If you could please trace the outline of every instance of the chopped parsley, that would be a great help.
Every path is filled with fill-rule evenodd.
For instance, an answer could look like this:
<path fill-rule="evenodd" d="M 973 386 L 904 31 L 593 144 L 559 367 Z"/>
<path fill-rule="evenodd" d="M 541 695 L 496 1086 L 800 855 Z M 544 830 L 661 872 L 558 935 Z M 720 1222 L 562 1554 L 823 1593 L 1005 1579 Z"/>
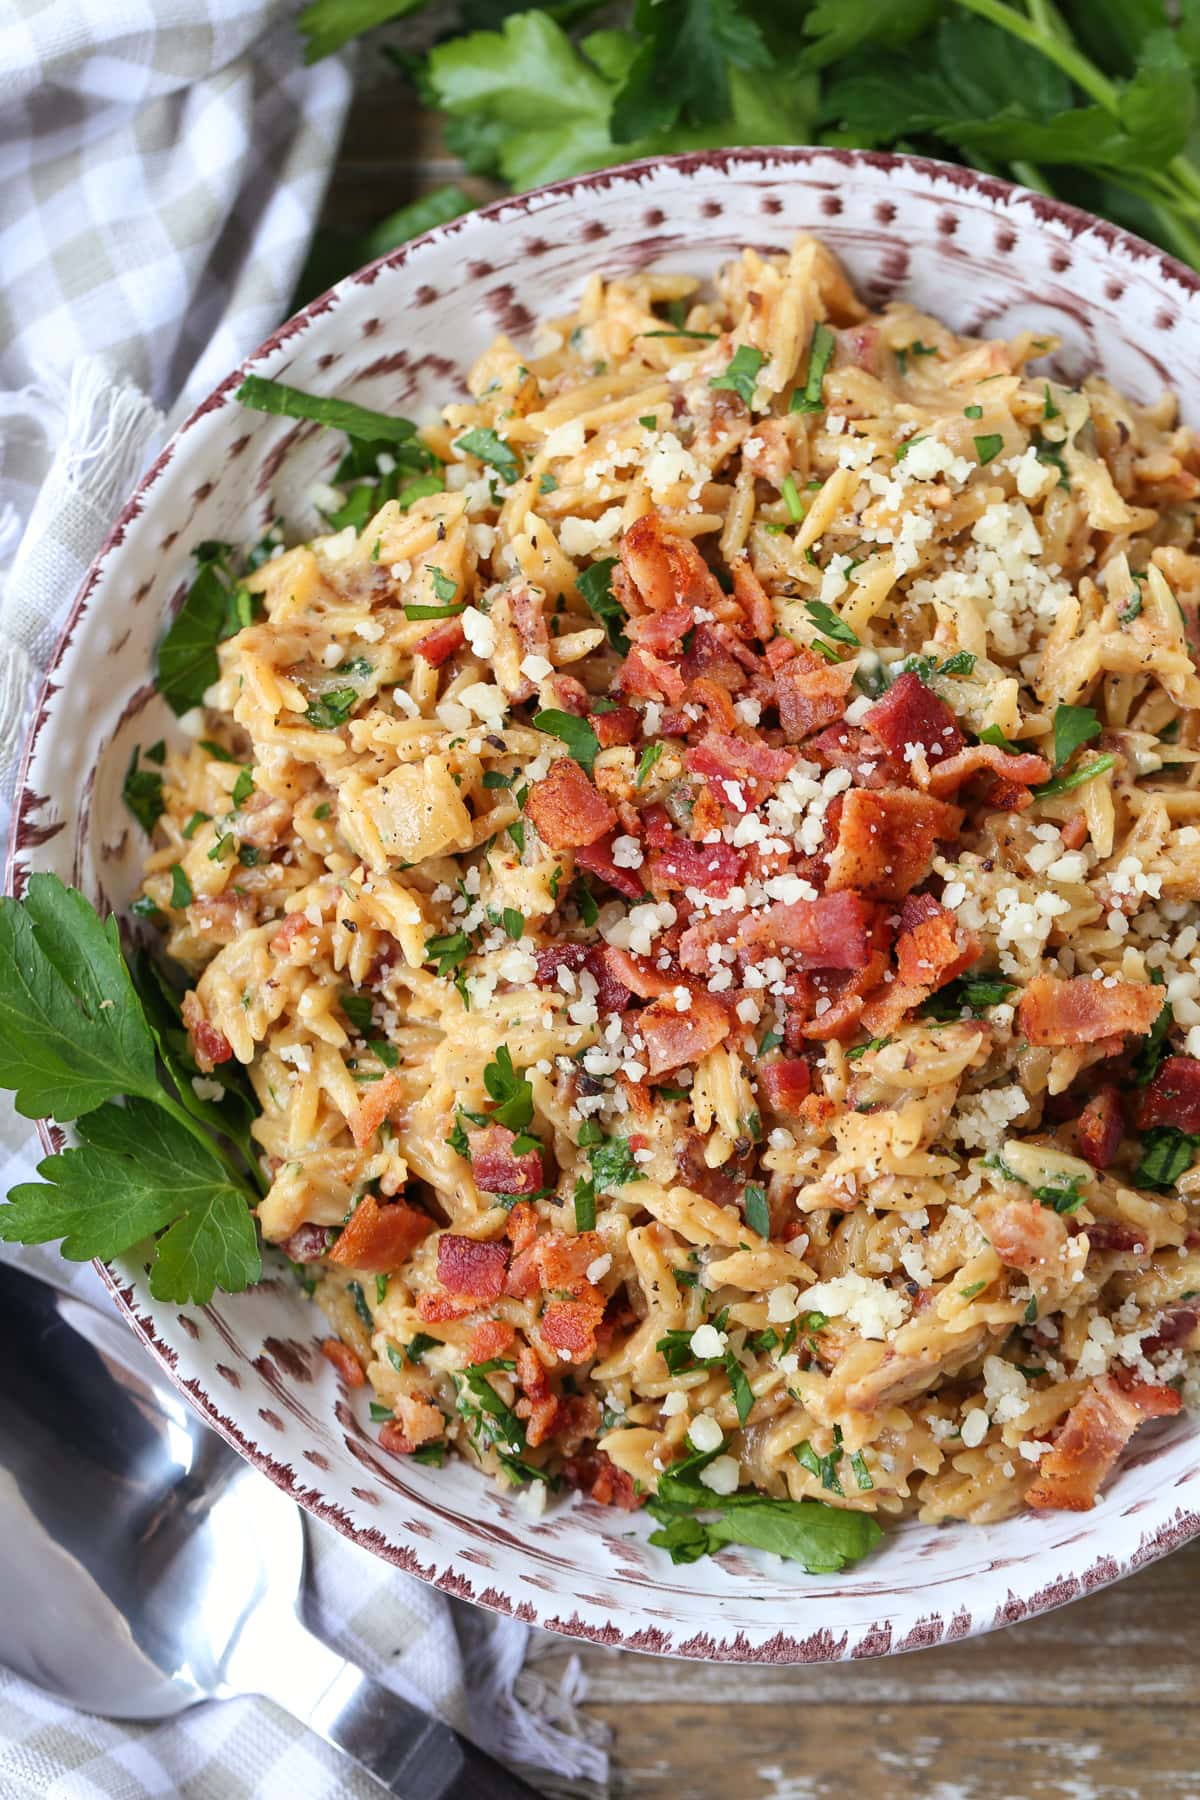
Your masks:
<path fill-rule="evenodd" d="M 723 375 L 710 378 L 709 388 L 733 391 L 750 407 L 758 374 L 766 359 L 765 353 L 749 345 L 739 345 Z"/>

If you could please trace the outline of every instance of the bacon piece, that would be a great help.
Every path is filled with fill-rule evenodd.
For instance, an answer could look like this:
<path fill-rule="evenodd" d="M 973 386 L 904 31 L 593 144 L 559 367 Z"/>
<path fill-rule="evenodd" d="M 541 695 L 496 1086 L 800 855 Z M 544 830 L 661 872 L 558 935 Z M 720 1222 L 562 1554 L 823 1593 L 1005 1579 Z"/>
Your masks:
<path fill-rule="evenodd" d="M 415 1446 L 443 1438 L 447 1421 L 439 1408 L 414 1395 L 402 1394 L 397 1399 L 395 1409 L 399 1415 L 401 1427 L 407 1440 Z"/>
<path fill-rule="evenodd" d="M 631 619 L 628 623 L 627 634 L 631 641 L 658 655 L 670 655 L 680 653 L 683 639 L 694 623 L 694 610 L 690 605 L 676 604 L 663 610 Z"/>
<path fill-rule="evenodd" d="M 900 676 L 880 699 L 864 714 L 863 724 L 899 767 L 908 767 L 906 749 L 914 744 L 920 747 L 930 764 L 947 760 L 963 749 L 966 741 L 949 706 L 912 671 Z"/>
<path fill-rule="evenodd" d="M 899 974 L 902 982 L 931 992 L 954 979 L 979 958 L 982 950 L 978 940 L 959 926 L 954 914 L 929 895 L 910 896 L 903 903 L 896 949 Z"/>
<path fill-rule="evenodd" d="M 613 1505 L 630 1513 L 643 1505 L 648 1495 L 638 1493 L 633 1477 L 626 1471 L 617 1467 L 604 1451 L 593 1448 L 566 1460 L 563 1467 L 563 1479 L 569 1487 L 582 1491 L 599 1504 Z"/>
<path fill-rule="evenodd" d="M 509 1210 L 505 1233 L 512 1245 L 514 1257 L 532 1246 L 537 1236 L 538 1218 L 534 1205 L 526 1201 L 520 1201 Z"/>
<path fill-rule="evenodd" d="M 558 986 L 558 968 L 565 966 L 575 973 L 585 968 L 597 982 L 596 1004 L 601 1012 L 623 1011 L 629 1005 L 630 991 L 617 975 L 607 946 L 599 944 L 589 946 L 565 942 L 544 947 L 536 951 L 536 980 L 540 986 Z"/>
<path fill-rule="evenodd" d="M 357 1148 L 364 1148 L 384 1120 L 404 1100 L 404 1085 L 395 1071 L 388 1073 L 379 1081 L 368 1086 L 348 1122 Z"/>
<path fill-rule="evenodd" d="M 190 990 L 185 994 L 181 1009 L 183 1022 L 190 1035 L 198 1067 L 205 1073 L 210 1073 L 214 1066 L 230 1060 L 234 1053 L 227 1037 L 208 1021 L 198 996 Z"/>
<path fill-rule="evenodd" d="M 613 977 L 628 993 L 643 999 L 654 999 L 672 992 L 681 985 L 690 985 L 683 981 L 678 970 L 660 970 L 646 959 L 609 944 L 604 952 Z"/>
<path fill-rule="evenodd" d="M 756 655 L 737 636 L 730 626 L 721 623 L 702 622 L 695 629 L 681 665 L 683 676 L 693 690 L 699 681 L 705 681 L 728 693 L 740 692 L 747 684 L 747 674 L 753 672 L 757 663 Z"/>
<path fill-rule="evenodd" d="M 639 872 L 618 866 L 613 859 L 612 846 L 615 832 L 608 837 L 578 849 L 575 857 L 576 867 L 596 875 L 628 898 L 638 900 L 644 891 Z"/>
<path fill-rule="evenodd" d="M 855 785 L 871 787 L 893 787 L 904 779 L 903 771 L 895 768 L 876 741 L 862 729 L 842 722 L 831 726 L 808 741 L 804 747 L 804 756 L 824 769 L 838 767 L 850 770 Z"/>
<path fill-rule="evenodd" d="M 294 939 L 300 935 L 318 930 L 320 926 L 314 926 L 304 913 L 287 913 L 280 922 L 276 931 L 269 944 L 272 954 L 280 957 L 289 953 Z"/>
<path fill-rule="evenodd" d="M 1120 1220 L 1099 1218 L 1085 1225 L 1081 1224 L 1072 1235 L 1087 1234 L 1089 1252 L 1144 1253 L 1147 1241 L 1147 1234 L 1144 1228 L 1134 1227 Z M 1073 1219 L 1072 1224 L 1078 1223 Z"/>
<path fill-rule="evenodd" d="M 1200 1060 L 1176 1054 L 1165 1059 L 1141 1097 L 1137 1113 L 1138 1130 L 1165 1125 L 1173 1126 L 1190 1135 L 1200 1134 Z M 1161 1002 L 1161 989 L 1151 989 Z"/>
<path fill-rule="evenodd" d="M 616 685 L 625 695 L 648 698 L 675 705 L 682 700 L 686 691 L 686 680 L 674 666 L 640 646 L 633 645 L 616 677 Z"/>
<path fill-rule="evenodd" d="M 720 784 L 721 797 L 725 804 L 740 812 L 745 812 L 783 780 L 795 763 L 796 754 L 793 750 L 774 749 L 762 742 L 710 729 L 701 743 L 685 752 L 685 763 L 689 770 Z"/>
<path fill-rule="evenodd" d="M 1182 1405 L 1180 1395 L 1169 1386 L 1137 1381 L 1124 1388 L 1109 1374 L 1095 1380 L 1068 1413 L 1051 1449 L 1043 1455 L 1036 1480 L 1026 1492 L 1026 1502 L 1037 1509 L 1088 1510 L 1094 1505 L 1099 1489 L 1143 1420 L 1176 1414 Z"/>
<path fill-rule="evenodd" d="M 357 1388 L 364 1386 L 366 1379 L 363 1369 L 354 1351 L 338 1338 L 327 1338 L 320 1343 L 321 1352 L 331 1364 L 346 1387 Z"/>
<path fill-rule="evenodd" d="M 423 1322 L 438 1324 L 455 1322 L 467 1316 L 481 1304 L 479 1300 L 459 1299 L 447 1293 L 427 1292 L 419 1297 L 416 1309 Z"/>
<path fill-rule="evenodd" d="M 544 843 L 555 849 L 584 847 L 593 844 L 613 830 L 616 824 L 616 815 L 579 764 L 569 757 L 559 757 L 546 776 L 532 785 L 526 804 L 526 810 Z"/>
<path fill-rule="evenodd" d="M 743 926 L 752 916 L 748 911 L 740 911 L 700 919 L 684 931 L 680 940 L 679 957 L 681 968 L 693 974 L 710 974 L 708 950 L 712 944 L 735 942 Z"/>
<path fill-rule="evenodd" d="M 757 1072 L 758 1091 L 773 1110 L 785 1115 L 794 1114 L 811 1090 L 811 1071 L 808 1063 L 802 1058 L 782 1058 L 760 1066 Z"/>
<path fill-rule="evenodd" d="M 646 1043 L 649 1073 L 652 1079 L 684 1065 L 698 1062 L 729 1035 L 731 1027 L 729 1013 L 716 997 L 702 991 L 694 994 L 688 1011 L 678 1012 L 672 999 L 658 999 L 643 1009 L 638 1018 L 638 1028 Z"/>
<path fill-rule="evenodd" d="M 536 1252 L 542 1288 L 548 1292 L 561 1290 L 576 1294 L 587 1286 L 587 1270 L 605 1251 L 604 1239 L 593 1230 L 572 1235 L 560 1232 L 548 1232 L 537 1240 Z"/>
<path fill-rule="evenodd" d="M 453 617 L 442 622 L 419 640 L 414 652 L 434 667 L 440 667 L 465 642 L 465 631 L 460 617 Z"/>
<path fill-rule="evenodd" d="M 325 1255 L 329 1242 L 330 1231 L 327 1227 L 305 1222 L 277 1247 L 294 1263 L 305 1264 L 319 1260 Z"/>
<path fill-rule="evenodd" d="M 668 848 L 652 854 L 646 868 L 647 885 L 654 893 L 680 891 L 690 887 L 724 899 L 744 874 L 744 858 L 736 849 L 725 843 L 693 843 L 677 837 Z"/>
<path fill-rule="evenodd" d="M 625 574 L 643 608 L 652 611 L 664 610 L 677 602 L 713 610 L 723 599 L 719 585 L 691 540 L 670 532 L 657 512 L 650 511 L 634 522 L 623 535 L 620 548 L 621 563 Z"/>
<path fill-rule="evenodd" d="M 789 743 L 796 743 L 842 720 L 853 681 L 853 669 L 843 664 L 829 664 L 805 646 L 797 646 L 796 655 L 775 672 L 775 688 L 780 720 L 785 738 Z"/>
<path fill-rule="evenodd" d="M 588 720 L 602 748 L 609 748 L 617 745 L 628 746 L 635 743 L 640 731 L 641 722 L 638 713 L 630 706 L 616 706 L 612 710 L 601 713 L 587 713 Z"/>
<path fill-rule="evenodd" d="M 900 900 L 927 874 L 936 842 L 954 838 L 962 827 L 963 813 L 959 807 L 907 789 L 851 789 L 844 797 L 835 847 L 829 859 L 828 890 L 857 889 L 881 899 Z"/>
<path fill-rule="evenodd" d="M 703 707 L 708 716 L 709 723 L 714 730 L 731 733 L 736 732 L 738 721 L 734 708 L 730 690 L 708 676 L 701 675 L 690 681 L 688 691 L 689 699 Z"/>
<path fill-rule="evenodd" d="M 380 1428 L 378 1439 L 381 1448 L 393 1455 L 403 1456 L 412 1455 L 417 1447 L 405 1434 L 402 1426 L 394 1420 L 388 1420 Z"/>
<path fill-rule="evenodd" d="M 858 970 L 866 966 L 871 956 L 871 937 L 879 909 L 859 893 L 841 892 L 821 895 L 815 899 L 773 903 L 764 913 L 751 915 L 740 932 L 740 943 L 797 951 L 805 968 Z"/>
<path fill-rule="evenodd" d="M 359 1202 L 328 1254 L 330 1263 L 370 1273 L 386 1273 L 401 1268 L 420 1242 L 435 1228 L 432 1220 L 402 1200 L 382 1204 L 369 1192 Z"/>
<path fill-rule="evenodd" d="M 931 768 L 928 788 L 931 793 L 943 797 L 953 792 L 972 775 L 985 768 L 995 774 L 1001 782 L 1027 788 L 1048 780 L 1052 773 L 1050 763 L 1034 753 L 1008 753 L 996 745 L 974 744 L 963 748 Z"/>
<path fill-rule="evenodd" d="M 514 1255 L 504 1285 L 504 1294 L 516 1298 L 529 1298 L 539 1290 L 540 1279 L 535 1246 L 523 1248 Z"/>
<path fill-rule="evenodd" d="M 518 1155 L 513 1153 L 515 1134 L 506 1127 L 495 1124 L 468 1132 L 469 1155 L 476 1185 L 485 1192 L 499 1194 L 530 1194 L 542 1187 L 545 1179 L 541 1153 L 536 1148 Z"/>
<path fill-rule="evenodd" d="M 553 1301 L 548 1304 L 542 1316 L 539 1327 L 542 1340 L 561 1360 L 577 1364 L 590 1360 L 596 1353 L 596 1330 L 604 1314 L 605 1298 L 596 1289 L 585 1283 L 586 1292 L 574 1298 Z"/>
<path fill-rule="evenodd" d="M 1162 990 L 1149 983 L 1121 980 L 1096 981 L 1086 976 L 1063 980 L 1048 976 L 1037 976 L 1026 987 L 1018 1006 L 1019 1025 L 1030 1043 L 1039 1046 L 1060 1046 L 1096 1043 L 1128 1034 L 1144 1035 L 1152 1028 L 1162 1008 Z"/>
<path fill-rule="evenodd" d="M 1200 1320 L 1200 1308 L 1193 1304 L 1172 1308 L 1164 1312 L 1159 1319 L 1153 1336 L 1143 1338 L 1141 1347 L 1143 1356 L 1155 1355 L 1181 1344 L 1190 1350 L 1195 1348 L 1195 1336 Z M 1091 1237 L 1092 1226 L 1087 1229 Z"/>
<path fill-rule="evenodd" d="M 446 1232 L 438 1241 L 437 1275 L 442 1285 L 450 1294 L 490 1302 L 498 1299 L 503 1291 L 509 1256 L 509 1246 L 502 1242 L 487 1242 Z"/>
<path fill-rule="evenodd" d="M 750 1144 L 744 1154 L 735 1151 L 725 1163 L 715 1168 L 709 1168 L 704 1156 L 707 1138 L 691 1128 L 686 1128 L 675 1141 L 675 1162 L 684 1186 L 719 1205 L 732 1204 L 740 1198 L 751 1172 L 750 1166 L 754 1156 L 754 1146 Z"/>
<path fill-rule="evenodd" d="M 997 1200 L 985 1209 L 982 1222 L 996 1253 L 1003 1263 L 1027 1274 L 1042 1273 L 1061 1256 L 1069 1235 L 1063 1217 L 1032 1199 Z"/>
<path fill-rule="evenodd" d="M 469 1361 L 473 1364 L 507 1356 L 515 1342 L 516 1334 L 512 1325 L 503 1320 L 487 1319 L 475 1326 L 470 1337 L 468 1351 Z"/>
<path fill-rule="evenodd" d="M 1076 1123 L 1080 1152 L 1093 1167 L 1103 1170 L 1108 1168 L 1116 1156 L 1123 1133 L 1123 1119 L 1120 1092 L 1116 1085 L 1109 1083 L 1100 1088 L 1086 1104 Z"/>
<path fill-rule="evenodd" d="M 730 567 L 733 583 L 733 596 L 744 614 L 751 636 L 765 644 L 774 637 L 775 623 L 770 600 L 752 567 L 747 554 L 743 553 L 731 560 Z"/>

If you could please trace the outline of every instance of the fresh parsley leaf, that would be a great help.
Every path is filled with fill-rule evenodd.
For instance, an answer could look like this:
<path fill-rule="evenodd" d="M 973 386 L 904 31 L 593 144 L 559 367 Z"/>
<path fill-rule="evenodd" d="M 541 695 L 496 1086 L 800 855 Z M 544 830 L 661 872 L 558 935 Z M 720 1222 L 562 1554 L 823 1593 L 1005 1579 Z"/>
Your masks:
<path fill-rule="evenodd" d="M 484 1086 L 489 1096 L 496 1104 L 490 1121 L 505 1126 L 519 1135 L 530 1123 L 533 1115 L 533 1098 L 532 1087 L 527 1076 L 514 1070 L 508 1046 L 502 1044 L 497 1049 L 495 1060 L 486 1065 L 483 1072 Z"/>
<path fill-rule="evenodd" d="M 980 466 L 985 466 L 998 455 L 1003 448 L 1004 440 L 1001 434 L 976 435 L 973 440 Z"/>
<path fill-rule="evenodd" d="M 249 767 L 245 767 L 240 770 L 231 794 L 231 801 L 234 808 L 241 808 L 254 790 L 254 783 L 252 771 Z"/>
<path fill-rule="evenodd" d="M 992 745 L 1003 750 L 1008 754 L 1019 754 L 1018 747 L 1005 736 L 998 724 L 985 727 L 978 733 L 979 742 Z"/>
<path fill-rule="evenodd" d="M 824 1456 L 818 1456 L 807 1439 L 793 1448 L 792 1455 L 807 1471 L 817 1477 L 825 1490 L 842 1496 L 844 1492 L 836 1471 L 842 1453 L 840 1447 L 836 1447 Z"/>
<path fill-rule="evenodd" d="M 763 1239 L 770 1239 L 770 1219 L 765 1188 L 759 1184 L 747 1184 L 744 1193 L 744 1214 L 746 1223 L 750 1229 Z"/>
<path fill-rule="evenodd" d="M 577 590 L 589 608 L 603 625 L 611 645 L 623 655 L 628 654 L 629 642 L 622 629 L 626 621 L 626 614 L 612 593 L 612 574 L 617 558 L 600 558 L 581 572 L 576 581 Z"/>
<path fill-rule="evenodd" d="M 189 877 L 180 864 L 171 865 L 172 890 L 170 904 L 173 910 L 181 910 L 191 904 L 195 897 Z"/>
<path fill-rule="evenodd" d="M 1133 1177 L 1135 1186 L 1161 1191 L 1171 1191 L 1180 1177 L 1191 1167 L 1196 1151 L 1200 1146 L 1200 1137 L 1187 1134 L 1172 1125 L 1148 1128 L 1142 1135 L 1142 1153 Z"/>
<path fill-rule="evenodd" d="M 139 767 L 140 747 L 135 746 L 124 780 L 122 795 L 125 804 L 146 833 L 151 836 L 164 807 L 162 775 L 152 770 Z"/>
<path fill-rule="evenodd" d="M 406 619 L 413 621 L 449 618 L 462 613 L 466 609 L 466 601 L 440 605 L 406 604 L 404 608 Z"/>
<path fill-rule="evenodd" d="M 574 1190 L 574 1206 L 576 1226 L 577 1231 L 582 1232 L 594 1229 L 596 1221 L 596 1201 L 594 1181 L 583 1178 L 577 1178 Z"/>
<path fill-rule="evenodd" d="M 591 890 L 585 875 L 576 875 L 575 885 L 577 892 L 577 903 L 581 921 L 586 928 L 590 929 L 596 925 L 599 915 L 599 906 Z"/>
<path fill-rule="evenodd" d="M 635 779 L 635 788 L 641 788 L 643 784 L 664 752 L 665 746 L 661 741 L 645 745 L 638 763 Z"/>
<path fill-rule="evenodd" d="M 852 1468 L 860 1491 L 873 1491 L 874 1484 L 862 1450 L 853 1453 L 850 1458 Z"/>
<path fill-rule="evenodd" d="M 371 1028 L 373 1016 L 373 1002 L 370 995 L 345 990 L 338 998 L 341 1009 L 359 1036 L 365 1037 Z"/>
<path fill-rule="evenodd" d="M 709 388 L 734 391 L 743 400 L 747 407 L 751 406 L 757 376 L 766 359 L 765 353 L 749 345 L 739 345 L 724 373 L 709 380 Z"/>
<path fill-rule="evenodd" d="M 329 691 L 315 698 L 310 702 L 303 715 L 307 723 L 317 729 L 324 730 L 336 729 L 344 725 L 360 697 L 357 688 L 347 686 Z"/>
<path fill-rule="evenodd" d="M 534 715 L 533 723 L 536 728 L 558 738 L 565 743 L 571 756 L 579 763 L 586 773 L 590 775 L 600 747 L 595 731 L 587 720 L 559 709 L 545 709 Z"/>
<path fill-rule="evenodd" d="M 1032 1188 L 1032 1193 L 1043 1205 L 1062 1215 L 1068 1215 L 1074 1212 L 1083 1204 L 1087 1197 L 1084 1187 L 1085 1177 L 1077 1176 Z"/>
<path fill-rule="evenodd" d="M 784 1041 L 783 1034 L 774 1029 L 770 1029 L 764 1035 L 759 1045 L 759 1054 L 763 1055 L 772 1049 L 779 1047 Z"/>
<path fill-rule="evenodd" d="M 500 478 L 508 486 L 520 479 L 522 467 L 520 457 L 510 444 L 491 429 L 477 427 L 468 432 L 461 438 L 455 441 L 455 448 L 472 456 L 495 469 Z"/>
<path fill-rule="evenodd" d="M 1101 725 L 1093 708 L 1060 704 L 1056 709 L 1054 719 L 1054 759 L 1056 768 L 1062 767 L 1080 746 L 1100 734 Z"/>
<path fill-rule="evenodd" d="M 875 1037 L 864 1044 L 855 1046 L 846 1052 L 846 1061 L 856 1061 L 868 1054 L 884 1047 L 893 1041 L 891 1037 Z"/>
<path fill-rule="evenodd" d="M 177 716 L 202 703 L 204 693 L 220 675 L 216 646 L 230 631 L 230 610 L 233 603 L 230 568 L 233 547 L 219 543 L 206 543 L 195 550 L 198 571 L 179 609 L 158 646 L 156 661 L 156 686 Z M 239 629 L 239 622 L 235 620 L 231 629 Z"/>
<path fill-rule="evenodd" d="M 315 421 L 325 426 L 345 433 L 353 439 L 375 442 L 405 444 L 417 438 L 417 428 L 413 422 L 402 417 L 388 415 L 336 398 L 311 395 L 289 385 L 255 375 L 246 378 L 236 392 L 235 399 L 248 408 L 271 414 Z"/>
<path fill-rule="evenodd" d="M 1149 1032 L 1136 1049 L 1131 1060 L 1131 1067 L 1135 1084 L 1140 1087 L 1148 1086 L 1161 1063 L 1169 1052 L 1168 1034 L 1174 1021 L 1173 1007 L 1169 1001 L 1164 999 L 1161 1009 Z M 1151 981 L 1157 985 L 1164 985 L 1162 970 L 1151 969 Z"/>
<path fill-rule="evenodd" d="M 1115 763 L 1115 754 L 1107 753 L 1098 757 L 1067 775 L 1057 777 L 1030 790 L 1035 798 L 1047 798 L 1070 791 L 1108 771 Z"/>
<path fill-rule="evenodd" d="M 928 999 L 921 1008 L 923 1015 L 944 1022 L 960 1019 L 965 1012 L 978 1017 L 988 1008 L 1003 1003 L 1016 985 L 1000 979 L 964 976 L 949 983 Z"/>
<path fill-rule="evenodd" d="M 748 1379 L 731 1348 L 726 1352 L 724 1362 L 740 1425 L 744 1426 L 755 1403 L 755 1397 Z"/>
<path fill-rule="evenodd" d="M 656 330 L 637 334 L 642 337 L 655 339 L 662 338 L 674 338 L 699 341 L 717 341 L 720 333 L 689 330 L 680 326 L 674 329 Z"/>
<path fill-rule="evenodd" d="M 425 960 L 436 963 L 438 976 L 445 977 L 451 975 L 472 952 L 474 945 L 464 930 L 460 929 L 455 932 L 427 939 L 424 948 Z"/>
<path fill-rule="evenodd" d="M 617 1136 L 606 1139 L 589 1150 L 593 1184 L 598 1192 L 611 1192 L 616 1188 L 646 1178 L 636 1163 L 628 1138 Z"/>
<path fill-rule="evenodd" d="M 458 583 L 446 575 L 441 569 L 429 564 L 428 568 L 435 594 L 439 602 L 446 603 L 453 601 L 458 590 Z"/>
<path fill-rule="evenodd" d="M 835 334 L 826 324 L 820 322 L 814 327 L 810 343 L 806 377 L 803 387 L 794 389 L 789 404 L 789 413 L 815 413 L 823 410 L 822 392 L 824 379 L 836 346 Z"/>
<path fill-rule="evenodd" d="M 882 1539 L 881 1527 L 869 1514 L 831 1507 L 820 1501 L 776 1500 L 749 1490 L 718 1497 L 703 1486 L 698 1475 L 713 1459 L 712 1455 L 690 1457 L 660 1476 L 657 1494 L 647 1502 L 647 1509 L 663 1528 L 651 1534 L 650 1542 L 669 1551 L 675 1563 L 689 1563 L 733 1543 L 772 1552 L 799 1563 L 809 1574 L 833 1573 L 860 1559 Z"/>
<path fill-rule="evenodd" d="M 792 522 L 798 522 L 803 518 L 804 510 L 804 505 L 800 498 L 793 476 L 789 473 L 784 479 L 779 490 Z"/>
<path fill-rule="evenodd" d="M 673 129 L 683 122 L 694 127 L 713 126 L 725 116 L 731 105 L 731 67 L 739 71 L 768 71 L 772 60 L 760 27 L 735 0 L 639 0 L 633 12 L 637 47 L 613 102 L 609 129 L 617 145 L 627 145 Z"/>
<path fill-rule="evenodd" d="M 963 409 L 965 417 L 973 420 L 977 420 L 981 418 L 983 413 L 983 407 L 978 404 L 972 404 Z"/>
<path fill-rule="evenodd" d="M 860 640 L 854 632 L 827 603 L 819 600 L 807 600 L 804 605 L 809 616 L 821 631 L 834 640 L 857 647 L 860 646 Z"/>
<path fill-rule="evenodd" d="M 524 1424 L 505 1402 L 487 1378 L 496 1368 L 512 1364 L 483 1363 L 454 1374 L 457 1407 L 478 1450 L 494 1450 L 501 1465 L 514 1481 L 522 1483 L 532 1479 L 546 1480 L 542 1472 L 522 1460 L 526 1445 Z"/>
<path fill-rule="evenodd" d="M 523 915 L 517 909 L 506 907 L 502 913 L 503 928 L 510 939 L 518 942 L 524 934 L 526 920 Z"/>

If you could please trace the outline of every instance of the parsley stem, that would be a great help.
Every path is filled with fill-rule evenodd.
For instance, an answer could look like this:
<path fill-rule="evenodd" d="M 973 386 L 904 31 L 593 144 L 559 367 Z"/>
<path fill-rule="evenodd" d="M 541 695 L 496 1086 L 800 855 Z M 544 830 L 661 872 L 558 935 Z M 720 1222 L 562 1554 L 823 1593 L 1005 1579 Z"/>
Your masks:
<path fill-rule="evenodd" d="M 1043 54 L 1060 68 L 1079 87 L 1106 110 L 1116 115 L 1119 103 L 1117 91 L 1113 83 L 1069 42 L 1060 37 L 1053 27 L 1048 4 L 1044 3 L 1035 9 L 1035 19 L 1030 19 L 1002 0 L 953 0 L 959 5 L 994 24 Z"/>

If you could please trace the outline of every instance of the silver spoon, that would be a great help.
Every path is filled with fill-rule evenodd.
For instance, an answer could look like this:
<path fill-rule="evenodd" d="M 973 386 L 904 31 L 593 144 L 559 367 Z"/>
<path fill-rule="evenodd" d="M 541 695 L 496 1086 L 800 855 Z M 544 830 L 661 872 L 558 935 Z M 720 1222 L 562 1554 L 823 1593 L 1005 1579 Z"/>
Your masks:
<path fill-rule="evenodd" d="M 322 1643 L 297 1616 L 305 1563 L 304 1528 L 299 1508 L 210 1430 L 156 1371 L 125 1325 L 7 1264 L 0 1269 L 0 1662 L 82 1710 L 128 1719 L 166 1718 L 198 1702 L 248 1693 L 266 1695 L 352 1758 L 403 1800 L 531 1800 L 534 1791 L 441 1723 L 398 1697 Z"/>

